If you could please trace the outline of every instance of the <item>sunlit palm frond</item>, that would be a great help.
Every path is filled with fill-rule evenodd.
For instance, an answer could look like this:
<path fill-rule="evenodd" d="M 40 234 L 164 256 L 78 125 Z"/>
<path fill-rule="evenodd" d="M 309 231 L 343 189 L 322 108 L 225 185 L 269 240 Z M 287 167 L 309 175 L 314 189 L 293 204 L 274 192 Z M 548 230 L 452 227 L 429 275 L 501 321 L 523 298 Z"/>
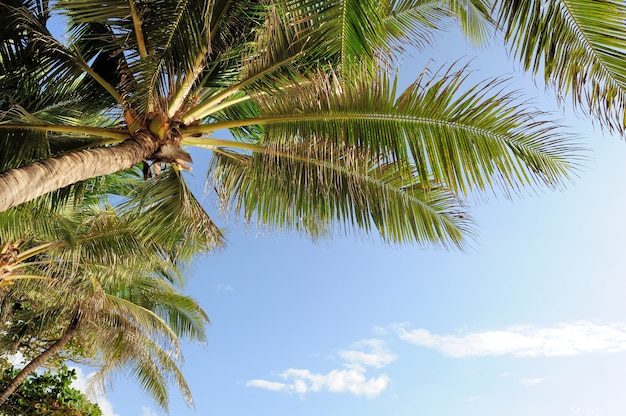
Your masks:
<path fill-rule="evenodd" d="M 209 23 L 209 50 L 207 60 L 208 64 L 200 76 L 198 86 L 189 98 L 196 97 L 205 98 L 214 94 L 211 90 L 216 87 L 223 89 L 240 81 L 241 62 L 244 56 L 244 52 L 249 42 L 253 40 L 258 27 L 263 23 L 261 11 L 265 8 L 259 0 L 216 0 L 212 2 Z"/>
<path fill-rule="evenodd" d="M 346 232 L 370 234 L 375 228 L 383 239 L 391 243 L 416 242 L 423 244 L 452 245 L 462 246 L 464 237 L 471 233 L 467 217 L 459 200 L 442 187 L 429 181 L 424 184 L 414 174 L 414 169 L 395 162 L 380 162 L 378 158 L 361 151 L 312 140 L 298 145 L 273 144 L 265 148 L 264 152 L 248 156 L 225 151 L 217 152 L 212 167 L 212 177 L 223 205 L 232 206 L 247 219 L 272 228 L 291 228 L 304 231 L 313 236 L 323 235 L 338 227 Z"/>
<path fill-rule="evenodd" d="M 454 18 L 458 20 L 465 35 L 469 39 L 475 44 L 479 45 L 492 38 L 494 32 L 495 22 L 492 17 L 492 5 L 490 0 L 444 0 L 444 7 L 447 6 L 452 18 Z"/>
<path fill-rule="evenodd" d="M 123 203 L 122 208 L 131 222 L 133 231 L 143 239 L 152 241 L 170 251 L 177 260 L 184 261 L 188 260 L 191 255 L 201 252 L 206 252 L 223 245 L 223 236 L 221 230 L 216 226 L 186 185 L 182 176 L 181 172 L 169 166 L 158 176 L 146 182 L 137 188 L 135 193 L 129 201 Z"/>
<path fill-rule="evenodd" d="M 281 2 L 282 9 L 292 23 L 288 25 L 309 36 L 317 41 L 323 54 L 320 64 L 325 65 L 330 65 L 341 70 L 358 58 L 366 67 L 375 61 L 376 44 L 383 26 L 384 9 L 379 1 L 369 0 L 327 0 L 321 1 L 303 0 L 301 1 L 287 1 Z"/>
<path fill-rule="evenodd" d="M 344 81 L 342 86 L 328 77 L 322 77 L 318 82 L 303 86 L 298 93 L 271 96 L 261 102 L 262 116 L 249 122 L 265 125 L 265 143 L 281 142 L 286 143 L 307 140 L 321 140 L 368 149 L 380 157 L 406 164 L 415 164 L 422 183 L 436 182 L 444 184 L 454 192 L 466 193 L 474 189 L 482 190 L 498 186 L 506 192 L 515 191 L 522 185 L 541 185 L 556 186 L 576 168 L 573 161 L 578 150 L 568 139 L 544 114 L 527 108 L 517 100 L 516 94 L 500 91 L 502 82 L 497 80 L 470 87 L 465 85 L 466 71 L 452 69 L 427 79 L 422 77 L 396 98 L 396 81 L 384 74 L 373 77 L 364 76 Z"/>
<path fill-rule="evenodd" d="M 108 336 L 108 341 L 103 345 L 96 360 L 102 364 L 90 381 L 91 388 L 98 390 L 104 390 L 111 381 L 115 373 L 122 370 L 131 377 L 137 380 L 141 389 L 151 396 L 162 409 L 167 411 L 169 403 L 169 396 L 167 386 L 169 381 L 175 383 L 188 404 L 193 407 L 193 402 L 190 390 L 176 362 L 169 351 L 165 350 L 158 344 L 142 335 L 140 331 L 126 328 L 125 331 L 102 331 L 98 336 Z"/>
<path fill-rule="evenodd" d="M 187 76 L 191 76 L 195 72 L 200 72 L 206 62 L 206 57 L 210 50 L 209 27 L 209 21 L 211 9 L 210 2 L 203 0 L 188 0 L 186 1 L 159 1 L 141 15 L 143 31 L 146 39 L 149 56 L 136 68 L 131 68 L 138 82 L 137 87 L 137 103 L 151 102 L 161 106 L 165 103 L 158 103 L 158 97 L 167 97 Z"/>
<path fill-rule="evenodd" d="M 28 241 L 33 240 L 38 243 L 42 242 L 61 241 L 66 242 L 70 246 L 74 244 L 76 236 L 74 233 L 77 225 L 77 218 L 56 212 L 42 211 L 31 205 L 22 206 L 0 213 L 0 244 L 12 243 L 18 241 Z"/>
<path fill-rule="evenodd" d="M 251 80 L 272 90 L 283 85 L 282 81 L 278 86 L 273 80 L 296 79 L 300 73 L 304 72 L 314 64 L 320 56 L 320 48 L 324 42 L 324 38 L 312 36 L 315 29 L 309 22 L 303 21 L 292 15 L 287 7 L 283 7 L 282 2 L 266 5 L 259 15 L 263 22 L 256 32 L 256 39 L 248 44 L 243 57 L 241 79 L 249 88 Z"/>
<path fill-rule="evenodd" d="M 469 38 L 478 43 L 488 38 L 491 32 L 490 14 L 488 5 L 481 0 L 465 1 L 402 0 L 398 1 L 358 0 L 334 0 L 322 1 L 305 0 L 285 2 L 292 21 L 299 22 L 308 22 L 312 28 L 310 32 L 312 36 L 326 38 L 324 59 L 341 73 L 345 73 L 351 65 L 376 66 L 381 62 L 386 63 L 404 53 L 406 45 L 420 48 L 432 43 L 435 32 L 449 28 L 457 19 Z"/>
<path fill-rule="evenodd" d="M 141 279 L 140 284 L 128 288 L 132 293 L 125 298 L 153 312 L 167 323 L 172 332 L 182 339 L 199 342 L 206 342 L 205 326 L 209 323 L 209 318 L 194 299 L 178 292 L 171 283 L 161 279 L 152 279 Z"/>
<path fill-rule="evenodd" d="M 169 350 L 175 357 L 179 357 L 181 353 L 177 335 L 168 325 L 166 321 L 164 320 L 153 311 L 143 306 L 143 299 L 137 297 L 127 293 L 120 294 L 106 294 L 105 301 L 102 309 L 104 313 L 115 316 L 117 322 L 122 322 L 116 328 L 117 331 L 131 330 L 135 327 L 140 328 L 145 335 L 153 340 L 164 348 Z M 105 322 L 106 318 L 101 320 Z"/>
<path fill-rule="evenodd" d="M 215 90 L 213 95 L 202 94 L 203 100 L 191 108 L 183 116 L 183 122 L 188 123 L 201 119 L 212 113 L 212 108 L 240 91 L 251 93 L 262 91 L 274 91 L 284 86 L 305 80 L 304 75 L 319 66 L 326 58 L 324 44 L 328 42 L 324 37 L 314 36 L 317 29 L 305 20 L 300 21 L 281 5 L 281 1 L 276 3 L 257 7 L 257 19 L 263 23 L 254 31 L 254 39 L 243 44 L 241 49 L 232 52 L 232 58 L 224 61 L 226 67 L 233 66 L 234 82 L 225 88 Z M 207 79 L 201 84 L 206 84 Z"/>
<path fill-rule="evenodd" d="M 570 96 L 575 104 L 582 105 L 585 110 L 599 119 L 602 126 L 621 133 L 625 131 L 624 116 L 626 108 L 626 71 L 623 64 L 626 53 L 626 36 L 623 23 L 626 19 L 626 5 L 620 1 L 555 0 L 549 2 L 530 0 L 498 0 L 495 7 L 499 12 L 499 21 L 506 32 L 506 38 L 514 51 L 526 68 L 536 73 L 542 71 L 547 84 L 554 86 L 561 97 Z"/>

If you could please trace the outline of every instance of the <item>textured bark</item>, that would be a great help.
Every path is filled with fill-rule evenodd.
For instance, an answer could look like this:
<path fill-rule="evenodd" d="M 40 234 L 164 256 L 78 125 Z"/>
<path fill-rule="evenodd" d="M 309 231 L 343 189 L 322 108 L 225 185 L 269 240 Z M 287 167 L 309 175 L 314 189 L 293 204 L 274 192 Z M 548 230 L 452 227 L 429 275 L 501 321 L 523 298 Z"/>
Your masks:
<path fill-rule="evenodd" d="M 19 168 L 9 170 L 0 174 L 0 212 L 16 206 L 48 193 L 75 183 L 92 178 L 118 172 L 129 168 L 147 159 L 158 149 L 159 145 L 149 134 L 143 134 L 133 139 L 129 139 L 116 146 L 76 151 L 32 163 Z"/>
<path fill-rule="evenodd" d="M 79 329 L 79 322 L 78 317 L 74 317 L 67 330 L 58 340 L 23 368 L 11 382 L 4 391 L 0 393 L 0 408 L 13 393 L 15 392 L 28 376 L 52 357 L 63 349 L 64 346 L 69 342 Z"/>

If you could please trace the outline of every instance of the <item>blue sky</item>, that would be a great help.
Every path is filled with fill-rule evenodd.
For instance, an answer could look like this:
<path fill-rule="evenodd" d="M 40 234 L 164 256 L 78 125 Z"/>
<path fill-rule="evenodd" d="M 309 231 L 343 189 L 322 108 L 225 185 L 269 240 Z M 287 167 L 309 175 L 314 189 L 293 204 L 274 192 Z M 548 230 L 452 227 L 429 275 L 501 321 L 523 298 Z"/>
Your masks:
<path fill-rule="evenodd" d="M 172 391 L 171 415 L 317 415 L 404 416 L 425 415 L 484 416 L 623 415 L 626 405 L 622 386 L 626 385 L 626 293 L 624 241 L 626 237 L 624 162 L 626 151 L 625 143 L 594 128 L 590 122 L 558 108 L 554 100 L 510 59 L 497 42 L 483 49 L 470 48 L 458 32 L 438 38 L 434 48 L 415 59 L 406 59 L 400 72 L 404 86 L 415 79 L 430 57 L 433 68 L 457 60 L 472 61 L 473 80 L 499 76 L 512 77 L 510 89 L 520 89 L 542 109 L 550 109 L 591 150 L 579 177 L 563 191 L 549 191 L 510 200 L 501 195 L 486 202 L 472 200 L 472 212 L 477 224 L 478 238 L 467 253 L 409 246 L 391 247 L 377 240 L 342 237 L 315 242 L 298 235 L 250 229 L 235 221 L 219 218 L 228 230 L 228 248 L 197 261 L 190 270 L 187 292 L 197 298 L 211 318 L 207 346 L 186 345 L 184 371 L 194 394 L 196 411 L 187 408 L 176 391 Z M 149 398 L 121 376 L 104 400 L 107 415 L 161 415 Z M 192 182 L 201 190 L 209 154 L 195 153 Z M 208 195 L 203 202 L 214 211 L 214 202 Z M 90 371 L 83 369 L 81 379 Z"/>

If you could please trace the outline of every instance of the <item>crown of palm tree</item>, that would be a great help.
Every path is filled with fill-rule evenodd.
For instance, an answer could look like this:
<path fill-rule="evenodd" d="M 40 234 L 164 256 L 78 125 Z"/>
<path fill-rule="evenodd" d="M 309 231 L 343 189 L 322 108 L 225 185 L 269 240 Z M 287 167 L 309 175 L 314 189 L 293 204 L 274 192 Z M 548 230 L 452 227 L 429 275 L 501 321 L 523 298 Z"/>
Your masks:
<path fill-rule="evenodd" d="M 4 246 L 0 254 L 4 267 L 0 275 L 0 345 L 5 352 L 23 352 L 30 362 L 14 381 L 18 386 L 21 379 L 59 353 L 57 360 L 72 360 L 98 366 L 98 371 L 90 381 L 95 388 L 103 389 L 114 374 L 121 371 L 137 379 L 140 385 L 166 411 L 168 406 L 168 383 L 173 382 L 191 406 L 191 393 L 178 366 L 182 359 L 179 340 L 206 341 L 205 327 L 209 318 L 193 299 L 178 292 L 177 288 L 182 283 L 179 268 L 180 259 L 173 261 L 171 247 L 156 238 L 137 233 L 133 217 L 120 215 L 111 209 L 103 209 L 92 206 L 55 213 L 55 218 L 36 219 L 30 210 L 13 210 L 0 214 L 0 234 Z"/>
<path fill-rule="evenodd" d="M 154 214 L 150 218 L 171 218 L 172 196 L 165 188 L 176 181 L 188 201 L 193 200 L 180 174 L 158 175 L 164 163 L 168 169 L 187 169 L 192 158 L 180 146 L 197 146 L 214 152 L 209 177 L 224 207 L 234 207 L 257 224 L 302 230 L 317 236 L 338 229 L 369 233 L 375 229 L 387 241 L 461 246 L 472 227 L 461 199 L 469 191 L 499 187 L 509 194 L 524 186 L 558 186 L 574 167 L 578 149 L 541 113 L 525 107 L 513 93 L 504 92 L 498 79 L 468 86 L 465 68 L 456 66 L 429 74 L 426 70 L 408 90 L 398 91 L 397 78 L 388 71 L 405 48 L 422 46 L 432 41 L 433 32 L 459 20 L 468 35 L 478 41 L 490 33 L 489 7 L 482 1 L 301 0 L 129 1 L 62 0 L 54 2 L 13 0 L 0 5 L 0 87 L 4 92 L 0 105 L 4 111 L 0 125 L 0 211 L 61 189 L 144 163 L 145 177 L 157 176 L 151 189 L 158 195 L 144 194 L 144 208 Z M 61 16 L 70 25 L 66 37 L 58 41 L 49 30 L 50 14 Z M 218 231 L 204 213 L 204 232 Z"/>

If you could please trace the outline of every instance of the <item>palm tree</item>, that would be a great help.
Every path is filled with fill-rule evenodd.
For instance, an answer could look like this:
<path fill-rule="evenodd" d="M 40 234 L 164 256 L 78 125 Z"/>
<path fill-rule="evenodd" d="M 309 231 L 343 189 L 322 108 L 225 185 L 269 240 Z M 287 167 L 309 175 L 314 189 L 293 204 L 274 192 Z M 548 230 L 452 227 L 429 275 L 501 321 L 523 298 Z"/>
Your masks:
<path fill-rule="evenodd" d="M 365 0 L 169 0 L 57 1 L 11 0 L 0 5 L 0 89 L 5 92 L 0 104 L 4 111 L 0 127 L 0 212 L 42 195 L 85 181 L 143 164 L 146 178 L 158 175 L 164 163 L 167 170 L 188 169 L 192 158 L 180 146 L 195 146 L 213 151 L 209 177 L 223 207 L 233 207 L 248 220 L 272 227 L 298 229 L 317 236 L 336 228 L 370 233 L 375 228 L 386 241 L 461 246 L 471 227 L 462 199 L 469 191 L 502 188 L 507 194 L 525 186 L 558 186 L 575 165 L 577 150 L 545 115 L 524 106 L 513 93 L 501 92 L 501 80 L 490 80 L 478 85 L 466 85 L 467 70 L 455 65 L 430 75 L 427 69 L 414 84 L 401 92 L 390 69 L 406 48 L 419 48 L 433 41 L 433 31 L 459 21 L 470 38 L 479 41 L 490 34 L 489 6 L 483 1 Z M 50 31 L 50 14 L 63 16 L 69 26 L 65 37 L 57 40 Z M 157 218 L 167 215 L 169 197 L 150 205 Z"/>
<path fill-rule="evenodd" d="M 506 38 L 525 67 L 536 73 L 542 71 L 546 83 L 555 89 L 560 98 L 570 97 L 575 106 L 594 116 L 604 128 L 623 135 L 626 131 L 626 71 L 623 63 L 626 58 L 626 36 L 624 30 L 624 22 L 626 18 L 626 4 L 618 1 L 552 0 L 548 1 L 528 0 L 517 1 L 498 0 L 496 8 L 499 12 L 499 21 L 505 31 Z"/>
<path fill-rule="evenodd" d="M 174 242 L 173 238 L 178 234 L 176 222 L 172 224 L 170 240 L 162 240 L 160 234 L 145 235 L 137 230 L 136 216 L 131 213 L 91 205 L 91 201 L 82 209 L 66 208 L 47 217 L 33 216 L 33 210 L 10 210 L 0 215 L 0 240 L 3 246 L 0 256 L 0 348 L 5 352 L 23 352 L 29 361 L 0 395 L 0 407 L 28 375 L 52 359 L 62 362 L 68 359 L 99 366 L 94 384 L 102 390 L 111 375 L 118 371 L 128 372 L 137 379 L 144 390 L 153 396 L 158 404 L 167 411 L 168 400 L 167 383 L 172 379 L 191 406 L 191 394 L 177 363 L 182 359 L 179 340 L 206 341 L 205 328 L 209 318 L 192 298 L 180 294 L 176 288 L 182 284 L 179 266 L 189 250 L 186 245 Z"/>

